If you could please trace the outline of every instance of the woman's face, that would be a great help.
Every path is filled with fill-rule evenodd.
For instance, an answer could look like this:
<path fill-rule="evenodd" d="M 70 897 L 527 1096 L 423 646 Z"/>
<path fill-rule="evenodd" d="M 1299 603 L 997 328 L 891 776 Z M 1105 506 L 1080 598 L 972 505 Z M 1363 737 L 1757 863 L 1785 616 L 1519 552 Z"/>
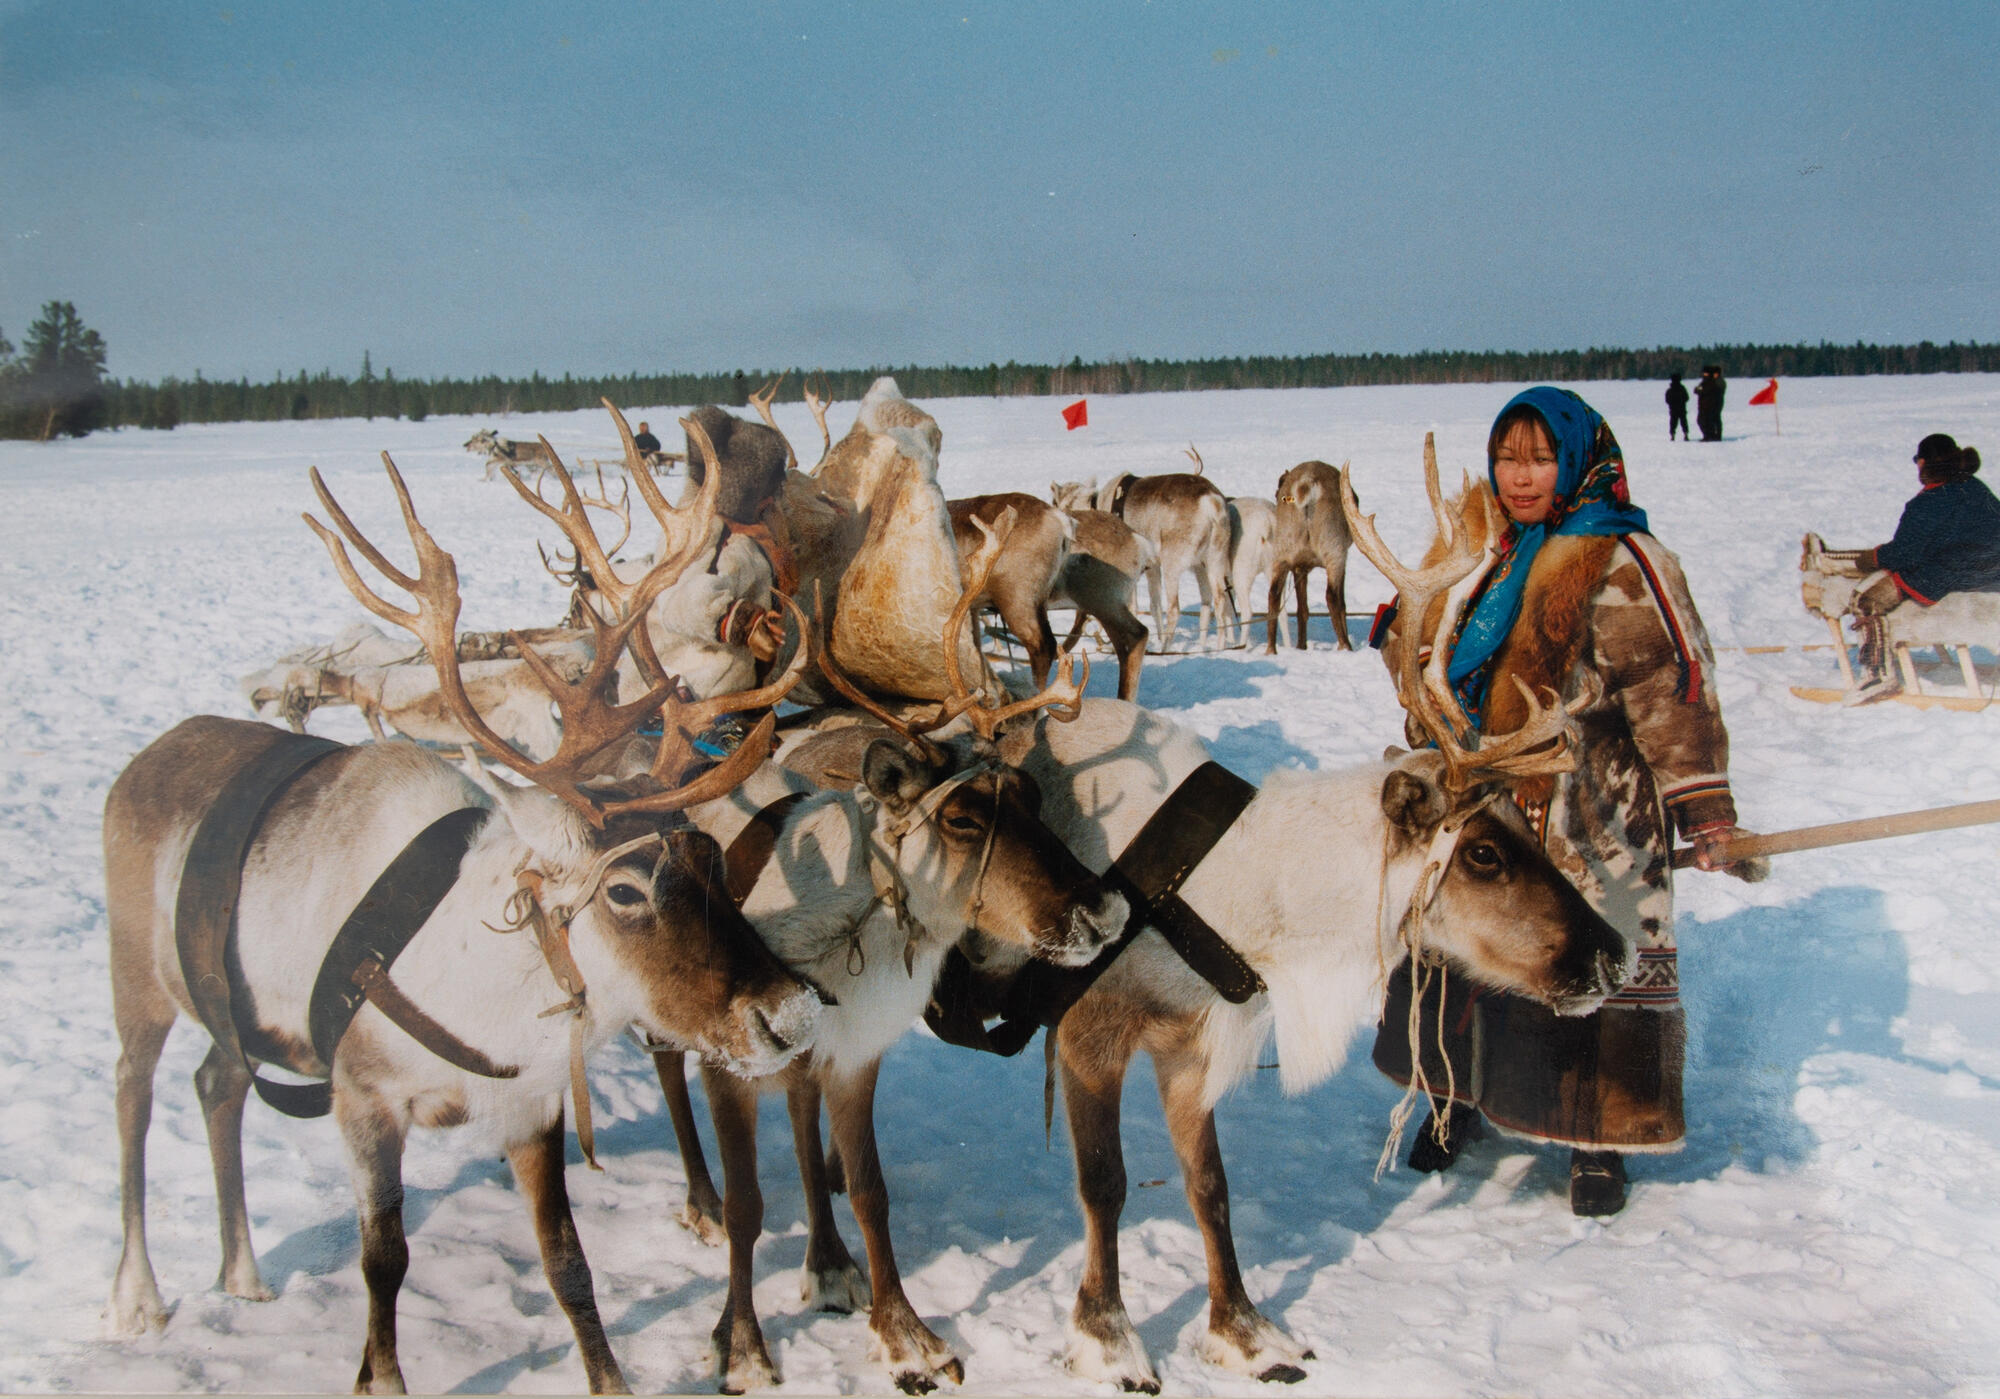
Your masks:
<path fill-rule="evenodd" d="M 1546 522 L 1552 508 L 1559 469 L 1556 451 L 1544 425 L 1531 419 L 1515 423 L 1496 451 L 1493 465 L 1494 477 L 1502 507 L 1513 521 L 1524 526 Z"/>

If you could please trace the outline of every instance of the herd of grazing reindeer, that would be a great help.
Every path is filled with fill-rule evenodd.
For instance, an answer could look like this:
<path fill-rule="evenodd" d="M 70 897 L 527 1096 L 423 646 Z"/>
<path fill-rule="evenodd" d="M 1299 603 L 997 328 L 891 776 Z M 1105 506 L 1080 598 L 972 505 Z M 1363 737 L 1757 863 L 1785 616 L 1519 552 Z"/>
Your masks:
<path fill-rule="evenodd" d="M 883 379 L 837 443 L 812 392 L 823 457 L 804 471 L 758 395 L 762 424 L 707 408 L 687 418 L 686 488 L 671 505 L 624 424 L 628 493 L 586 495 L 550 450 L 558 503 L 501 465 L 520 498 L 562 531 L 575 603 L 564 625 L 483 637 L 460 633 L 457 569 L 384 454 L 417 566 L 408 574 L 360 532 L 314 471 L 322 518 L 306 516 L 354 598 L 411 642 L 363 629 L 245 689 L 268 722 L 197 716 L 139 752 L 112 787 L 104 814 L 124 1237 L 108 1317 L 121 1333 L 167 1324 L 146 1246 L 144 1152 L 156 1060 L 178 1015 L 197 1020 L 214 1042 L 195 1079 L 214 1164 L 227 1292 L 267 1298 L 249 1236 L 239 1132 L 249 1091 L 294 1116 L 332 1114 L 351 1158 L 369 1303 L 357 1392 L 402 1392 L 395 1307 L 408 1260 L 399 1165 L 409 1130 L 481 1122 L 504 1142 L 592 1391 L 622 1391 L 563 1183 L 566 1122 L 594 1166 L 587 1061 L 628 1029 L 652 1048 L 690 1185 L 682 1221 L 729 1252 L 729 1287 L 712 1338 L 725 1393 L 778 1383 L 753 1304 L 753 1255 L 762 1222 L 755 1135 L 759 1094 L 785 1093 L 810 1216 L 801 1292 L 808 1307 L 868 1311 L 876 1358 L 906 1393 L 964 1379 L 962 1361 L 910 1306 L 898 1273 L 872 1107 L 882 1054 L 920 1016 L 951 1042 L 1011 1053 L 1043 1028 L 1075 1155 L 1087 1250 L 1064 1359 L 1076 1373 L 1150 1393 L 1160 1382 L 1119 1294 L 1120 1091 L 1134 1055 L 1150 1053 L 1209 1268 L 1206 1360 L 1271 1381 L 1299 1380 L 1313 1352 L 1255 1309 L 1237 1263 L 1214 1106 L 1274 1035 L 1288 1090 L 1323 1081 L 1380 1007 L 1385 969 L 1410 956 L 1440 958 L 1564 1013 L 1585 1013 L 1623 981 L 1629 951 L 1544 858 L 1505 788 L 1574 762 L 1572 714 L 1533 700 L 1523 728 L 1467 746 L 1441 677 L 1449 645 L 1401 648 L 1397 692 L 1433 746 L 1338 770 L 1274 773 L 1257 788 L 1215 765 L 1194 733 L 1132 702 L 1149 633 L 1132 612 L 1137 576 L 1150 574 L 1156 634 L 1171 642 L 1178 573 L 1193 570 L 1222 629 L 1255 573 L 1231 561 L 1261 550 L 1271 648 L 1289 578 L 1304 647 L 1307 569 L 1324 567 L 1337 639 L 1348 538 L 1395 584 L 1408 618 L 1439 597 L 1445 639 L 1489 552 L 1426 468 L 1440 540 L 1423 568 L 1407 568 L 1386 549 L 1338 469 L 1309 461 L 1285 473 L 1275 502 L 1229 501 L 1198 473 L 1056 487 L 1054 504 L 1017 494 L 947 502 L 937 484 L 938 424 Z M 344 699 L 413 740 L 341 745 L 303 731 L 314 706 Z M 1032 694 L 1001 682 L 968 622 L 990 605 L 1029 651 Z M 1119 698 L 1084 698 L 1083 619 L 1096 618 L 1119 659 Z M 710 1180 L 688 1097 L 687 1055 L 698 1059 L 724 1179 Z M 631 532 L 634 486 L 660 532 L 650 556 L 616 558 Z M 865 1273 L 838 1234 L 829 1196 L 844 1187 L 864 1238 Z M 1274 863 L 1301 830 L 1322 833 L 1317 859 Z M 1079 626 L 1059 645 L 1046 615 L 1052 601 L 1075 609 Z M 622 521 L 607 548 L 590 512 Z M 409 675 L 394 699 L 373 668 Z"/>

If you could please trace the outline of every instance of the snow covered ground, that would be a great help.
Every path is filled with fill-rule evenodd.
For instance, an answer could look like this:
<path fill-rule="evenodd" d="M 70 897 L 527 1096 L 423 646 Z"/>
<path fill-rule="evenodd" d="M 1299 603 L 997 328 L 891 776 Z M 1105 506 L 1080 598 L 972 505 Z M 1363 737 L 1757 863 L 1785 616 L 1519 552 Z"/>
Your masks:
<path fill-rule="evenodd" d="M 1263 1072 L 1219 1107 L 1240 1254 L 1263 1310 L 1318 1351 L 1302 1394 L 2000 1394 L 2000 986 L 1993 826 L 1782 857 L 1764 885 L 1690 874 L 1680 884 L 1682 966 L 1690 1016 L 1689 1141 L 1680 1155 L 1638 1161 L 1630 1206 L 1609 1222 L 1570 1216 L 1561 1155 L 1489 1138 L 1446 1177 L 1370 1176 L 1395 1094 L 1359 1054 L 1329 1083 L 1291 1099 Z M 401 539 L 376 452 L 392 451 L 436 536 L 461 559 L 468 629 L 554 622 L 565 601 L 533 556 L 538 521 L 458 447 L 482 419 L 135 429 L 46 446 L 0 442 L 0 1264 L 0 1389 L 321 1392 L 352 1383 L 365 1311 L 353 1208 L 335 1128 L 250 1106 L 245 1141 L 255 1239 L 277 1301 L 254 1305 L 211 1291 L 218 1257 L 209 1167 L 190 1077 L 206 1046 L 190 1026 L 169 1041 L 150 1143 L 152 1253 L 174 1316 L 163 1335 L 107 1342 L 100 1317 L 119 1243 L 111 1030 L 98 828 L 105 789 L 131 754 L 185 715 L 244 713 L 236 677 L 361 617 L 303 524 L 313 463 L 374 539 Z M 1808 527 L 1849 548 L 1884 540 L 1914 485 L 1913 444 L 1934 429 L 2000 449 L 2000 376 L 1789 380 L 1780 411 L 1732 406 L 1723 444 L 1666 444 L 1658 383 L 1578 385 L 1616 427 L 1656 535 L 1679 554 L 1718 648 L 1824 642 L 1798 598 L 1798 539 Z M 878 1118 L 911 1299 L 964 1356 L 969 1394 L 1092 1393 L 1057 1361 L 1081 1258 L 1067 1144 L 1042 1141 L 1040 1053 L 1005 1062 L 945 1047 L 916 1032 L 886 1062 Z M 1030 490 L 1095 473 L 1180 470 L 1190 441 L 1228 492 L 1270 496 L 1281 470 L 1306 457 L 1345 461 L 1393 546 L 1414 551 L 1427 531 L 1418 449 L 1432 427 L 1448 472 L 1480 464 L 1486 427 L 1510 385 L 1171 395 L 1094 399 L 1089 429 L 1065 434 L 1055 400 L 937 401 L 947 493 Z M 542 1280 L 531 1228 L 501 1161 L 447 1132 L 419 1135 L 406 1165 L 413 1264 L 401 1300 L 401 1356 L 415 1389 L 559 1393 L 583 1382 L 570 1331 Z M 1791 683 L 1836 683 L 1829 652 L 1718 655 L 1744 822 L 1770 830 L 2000 795 L 2000 714 L 1816 706 L 1790 696 Z M 571 1191 L 614 1347 L 638 1390 L 712 1392 L 707 1336 L 721 1306 L 726 1260 L 673 1223 L 684 1180 L 647 1062 L 620 1047 L 594 1073 L 603 1175 L 572 1171 Z M 1218 758 L 1246 776 L 1362 760 L 1399 737 L 1398 711 L 1376 656 L 1335 652 L 1319 619 L 1313 649 L 1151 658 L 1139 698 L 1200 731 Z M 1250 1394 L 1265 1388 L 1193 1358 L 1205 1306 L 1203 1259 L 1147 1072 L 1128 1095 L 1124 1295 L 1171 1394 Z M 768 1211 L 757 1302 L 788 1393 L 880 1391 L 863 1318 L 800 1313 L 796 1277 L 805 1230 L 781 1103 L 767 1099 L 761 1148 Z M 512 437 L 544 432 L 569 456 L 616 456 L 602 413 L 498 421 Z M 1349 605 L 1363 619 L 1387 589 L 1357 555 Z M 342 739 L 365 736 L 352 712 L 328 711 L 313 726 Z M 810 458 L 818 433 L 795 404 L 780 419 Z"/>

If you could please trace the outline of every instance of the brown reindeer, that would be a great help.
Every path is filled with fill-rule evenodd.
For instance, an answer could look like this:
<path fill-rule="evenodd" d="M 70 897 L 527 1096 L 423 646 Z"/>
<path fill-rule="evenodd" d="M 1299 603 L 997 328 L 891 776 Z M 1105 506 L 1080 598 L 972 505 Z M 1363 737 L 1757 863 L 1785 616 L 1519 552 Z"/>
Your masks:
<path fill-rule="evenodd" d="M 1157 650 L 1170 651 L 1178 626 L 1181 576 L 1193 570 L 1202 602 L 1195 630 L 1195 645 L 1200 646 L 1213 626 L 1224 641 L 1234 631 L 1236 608 L 1229 595 L 1228 568 L 1229 523 L 1226 498 L 1217 486 L 1196 473 L 1172 473 L 1154 476 L 1119 475 L 1100 487 L 1093 482 L 1051 484 L 1052 501 L 1063 509 L 1095 508 L 1117 516 L 1152 545 L 1156 559 L 1146 570 Z"/>
<path fill-rule="evenodd" d="M 1272 560 L 1266 612 L 1266 654 L 1276 654 L 1281 603 L 1288 578 L 1296 591 L 1296 648 L 1306 649 L 1309 616 L 1307 581 L 1313 567 L 1325 570 L 1327 607 L 1338 650 L 1353 649 L 1347 630 L 1344 587 L 1350 532 L 1341 504 L 1341 494 L 1346 478 L 1343 470 L 1314 459 L 1289 468 L 1280 479 L 1273 525 Z"/>
<path fill-rule="evenodd" d="M 733 867 L 748 828 L 768 854 L 732 874 L 732 891 L 775 955 L 829 993 L 812 1052 L 778 1074 L 754 1083 L 705 1063 L 703 1075 L 724 1164 L 726 1191 L 719 1210 L 731 1251 L 729 1296 L 713 1336 L 727 1393 L 777 1382 L 752 1301 L 752 1253 L 763 1219 L 754 1151 L 758 1089 L 783 1086 L 795 1124 L 800 1163 L 812 1209 L 801 1293 L 810 1306 L 843 1311 L 867 1303 L 878 1355 L 906 1393 L 932 1389 L 939 1374 L 962 1381 L 963 1363 L 915 1314 L 903 1292 L 888 1227 L 888 1201 L 874 1136 L 872 1102 L 880 1055 L 922 1011 L 947 950 L 971 930 L 1028 955 L 1071 966 L 1087 964 L 1122 928 L 1127 907 L 1035 819 L 1036 789 L 999 758 L 990 738 L 1000 723 L 1046 706 L 1072 716 L 1082 696 L 1065 657 L 1057 683 L 1032 698 L 1001 706 L 968 689 L 955 664 L 955 639 L 986 587 L 1009 522 L 1004 513 L 999 527 L 987 534 L 943 640 L 950 700 L 926 721 L 898 722 L 824 660 L 821 665 L 851 699 L 895 729 L 893 740 L 874 727 L 856 765 L 862 788 L 832 791 L 802 804 L 803 783 L 775 768 L 738 794 L 696 810 L 697 823 L 730 845 Z M 870 1261 L 864 1282 L 832 1220 L 816 1123 L 824 1097 Z M 690 1181 L 690 1200 L 716 1208 L 678 1056 L 662 1056 L 659 1072 Z M 983 736 L 935 744 L 924 732 L 963 711 Z"/>
<path fill-rule="evenodd" d="M 691 739 L 714 719 L 712 707 L 677 703 L 673 678 L 645 663 L 646 692 L 622 706 L 610 699 L 617 661 L 639 631 L 647 604 L 700 556 L 713 490 L 676 522 L 693 546 L 670 551 L 635 585 L 631 608 L 610 621 L 592 615 L 596 660 L 573 684 L 540 659 L 528 660 L 565 720 L 558 752 L 541 761 L 520 753 L 484 723 L 459 674 L 457 565 L 421 525 L 400 476 L 384 454 L 419 568 L 408 576 L 366 540 L 313 472 L 313 483 L 338 532 L 307 516 L 355 597 L 423 642 L 454 716 L 489 757 L 535 785 L 477 784 L 438 757 L 404 742 L 345 747 L 256 723 L 207 717 L 185 721 L 139 754 L 112 785 L 103 819 L 113 1004 L 121 1045 L 117 1076 L 124 1245 L 109 1305 L 113 1329 L 140 1332 L 167 1319 L 146 1249 L 144 1152 L 154 1067 L 177 1014 L 197 1019 L 215 1041 L 195 1078 L 215 1171 L 223 1251 L 221 1285 L 239 1297 L 267 1297 L 251 1246 L 239 1133 L 249 1088 L 303 1116 L 331 1111 L 350 1154 L 370 1308 L 357 1391 L 403 1393 L 395 1305 L 409 1259 L 402 1213 L 401 1157 L 409 1129 L 486 1122 L 498 1133 L 534 1219 L 547 1281 L 571 1322 L 592 1391 L 625 1390 L 603 1328 L 564 1185 L 563 1095 L 573 1095 L 580 1141 L 591 1155 L 585 1056 L 628 1025 L 755 1073 L 774 1071 L 809 1045 L 818 1004 L 809 986 L 775 960 L 725 895 L 719 847 L 677 816 L 684 807 L 730 791 L 769 749 L 769 717 L 731 759 L 693 778 Z M 657 713 L 665 729 L 651 769 L 629 784 L 585 785 L 589 761 Z M 377 597 L 347 557 L 348 543 L 416 602 L 412 611 Z M 316 1092 L 257 1079 L 257 1062 L 330 1081 Z M 775 704 L 783 685 L 734 699 L 733 709 Z"/>

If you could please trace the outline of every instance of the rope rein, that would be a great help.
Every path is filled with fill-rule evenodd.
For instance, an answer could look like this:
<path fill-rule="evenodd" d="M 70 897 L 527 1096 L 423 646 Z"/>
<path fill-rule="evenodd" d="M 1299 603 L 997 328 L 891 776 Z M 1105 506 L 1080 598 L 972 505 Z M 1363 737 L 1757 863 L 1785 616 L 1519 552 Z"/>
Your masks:
<path fill-rule="evenodd" d="M 594 898 L 616 860 L 657 842 L 663 845 L 661 860 L 667 858 L 663 834 L 655 832 L 621 844 L 600 854 L 586 870 L 573 904 L 544 906 L 542 899 L 547 883 L 547 874 L 528 863 L 533 856 L 526 856 L 516 871 L 516 887 L 503 907 L 503 925 L 486 924 L 493 932 L 508 933 L 532 927 L 546 966 L 565 998 L 537 1014 L 539 1020 L 562 1014 L 570 1015 L 569 1038 L 570 1091 L 579 1146 L 590 1169 L 602 1171 L 594 1152 L 594 1130 L 584 1053 L 592 1023 L 585 982 L 569 948 L 569 927 L 576 914 Z"/>
<path fill-rule="evenodd" d="M 1440 1005 L 1448 989 L 1448 968 L 1442 959 L 1428 955 L 1424 944 L 1430 914 L 1463 831 L 1473 816 L 1499 797 L 1496 788 L 1464 810 L 1447 816 L 1432 837 L 1414 889 L 1397 926 L 1397 938 L 1410 962 L 1412 987 L 1406 1029 L 1411 1075 L 1405 1093 L 1391 1113 L 1388 1132 L 1373 1177 L 1378 1181 L 1393 1164 L 1419 1096 L 1426 1101 L 1432 1118 L 1434 1138 L 1442 1145 L 1445 1122 L 1437 1092 L 1422 1063 L 1422 1007 L 1434 983 L 1438 988 Z M 1385 989 L 1389 970 L 1382 948 L 1386 942 L 1387 888 L 1390 846 L 1385 840 L 1378 889 L 1378 966 Z M 1443 1013 L 1438 1016 L 1437 1047 L 1446 1072 L 1442 1096 L 1447 1103 L 1456 1095 L 1455 1068 L 1445 1046 Z"/>

